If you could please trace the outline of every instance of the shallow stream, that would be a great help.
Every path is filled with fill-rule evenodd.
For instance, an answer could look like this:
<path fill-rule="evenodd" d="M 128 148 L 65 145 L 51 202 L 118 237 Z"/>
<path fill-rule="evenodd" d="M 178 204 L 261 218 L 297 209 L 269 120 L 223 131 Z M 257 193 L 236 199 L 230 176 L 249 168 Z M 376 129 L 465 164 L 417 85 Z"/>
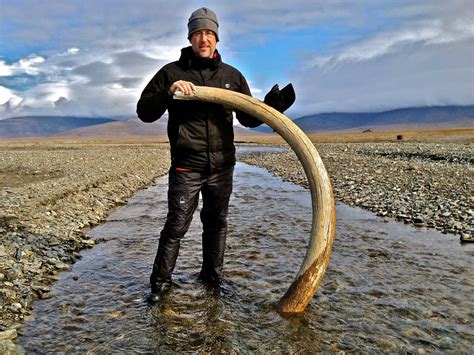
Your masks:
<path fill-rule="evenodd" d="M 224 280 L 221 290 L 206 289 L 197 279 L 201 258 L 201 230 L 198 214 L 183 242 L 174 275 L 174 285 L 168 296 L 158 305 L 150 306 L 143 300 L 148 291 L 148 280 L 166 210 L 167 177 L 159 178 L 156 185 L 140 191 L 126 205 L 112 213 L 107 222 L 90 231 L 91 237 L 108 240 L 82 252 L 82 257 L 53 287 L 54 298 L 35 302 L 34 320 L 26 324 L 18 341 L 28 353 L 73 352 L 137 352 L 141 353 L 195 351 L 223 352 L 240 351 L 246 352 L 275 350 L 286 352 L 343 351 L 459 351 L 469 353 L 474 352 L 474 276 L 473 269 L 474 245 L 461 245 L 456 237 L 381 219 L 368 212 L 341 204 L 337 205 L 337 231 L 330 264 L 320 289 L 304 313 L 296 317 L 282 318 L 275 310 L 275 305 L 291 283 L 304 257 L 311 224 L 310 194 L 306 189 L 283 181 L 262 169 L 240 163 L 236 166 L 234 192 L 231 200 Z"/>

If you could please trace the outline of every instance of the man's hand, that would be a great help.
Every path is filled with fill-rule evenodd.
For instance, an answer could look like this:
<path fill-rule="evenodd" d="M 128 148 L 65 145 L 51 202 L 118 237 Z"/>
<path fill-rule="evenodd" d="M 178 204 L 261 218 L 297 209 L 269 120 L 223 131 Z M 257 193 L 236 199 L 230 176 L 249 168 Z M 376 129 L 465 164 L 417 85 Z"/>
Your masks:
<path fill-rule="evenodd" d="M 176 91 L 180 91 L 186 95 L 190 95 L 194 93 L 195 89 L 195 85 L 191 82 L 181 80 L 174 82 L 171 86 L 168 91 L 169 96 L 173 96 Z"/>
<path fill-rule="evenodd" d="M 271 89 L 266 95 L 263 102 L 282 113 L 290 107 L 294 102 L 296 97 L 295 94 L 294 89 L 291 83 L 280 90 L 278 84 L 275 84 Z"/>

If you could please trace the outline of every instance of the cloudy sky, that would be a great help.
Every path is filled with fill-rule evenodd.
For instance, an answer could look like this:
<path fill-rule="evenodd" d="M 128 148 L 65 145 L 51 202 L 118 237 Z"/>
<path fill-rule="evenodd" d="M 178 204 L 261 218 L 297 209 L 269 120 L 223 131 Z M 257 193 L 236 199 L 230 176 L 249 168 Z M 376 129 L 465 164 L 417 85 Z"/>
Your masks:
<path fill-rule="evenodd" d="M 218 47 L 224 61 L 238 68 L 247 78 L 254 96 L 262 98 L 274 83 L 285 85 L 292 81 L 297 94 L 297 103 L 286 113 L 293 118 L 314 113 L 333 111 L 376 111 L 409 106 L 474 104 L 474 5 L 472 0 L 383 0 L 313 0 L 273 1 L 241 0 L 237 2 L 208 1 L 108 0 L 0 0 L 0 119 L 19 115 L 135 116 L 136 103 L 143 88 L 161 66 L 178 58 L 182 47 L 187 46 L 187 21 L 191 12 L 205 5 L 217 13 L 220 24 L 220 41 Z"/>

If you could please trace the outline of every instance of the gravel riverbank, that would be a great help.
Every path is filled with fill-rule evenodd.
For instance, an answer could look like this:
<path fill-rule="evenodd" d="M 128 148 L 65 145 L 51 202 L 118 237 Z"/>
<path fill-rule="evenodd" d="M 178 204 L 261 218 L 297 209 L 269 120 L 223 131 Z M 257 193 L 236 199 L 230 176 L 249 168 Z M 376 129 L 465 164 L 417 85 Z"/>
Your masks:
<path fill-rule="evenodd" d="M 133 193 L 151 183 L 158 176 L 166 174 L 169 166 L 169 150 L 167 145 L 147 144 L 67 144 L 43 143 L 1 143 L 0 149 L 0 353 L 15 352 L 15 338 L 23 323 L 31 318 L 31 305 L 34 299 L 51 297 L 50 286 L 57 279 L 60 271 L 68 270 L 70 264 L 80 257 L 79 250 L 94 246 L 94 241 L 88 239 L 84 232 L 90 227 L 104 221 L 110 210 L 120 204 L 124 204 Z M 366 143 L 348 144 L 317 144 L 333 185 L 336 199 L 353 206 L 358 206 L 372 211 L 383 217 L 392 217 L 417 226 L 433 227 L 447 233 L 472 236 L 474 215 L 473 170 L 474 150 L 473 145 L 413 143 Z M 300 163 L 292 151 L 286 153 L 242 155 L 241 161 L 260 166 L 289 181 L 308 186 Z"/>
<path fill-rule="evenodd" d="M 14 340 L 22 323 L 31 317 L 31 304 L 34 299 L 51 297 L 50 286 L 57 279 L 60 271 L 68 270 L 70 264 L 80 257 L 79 251 L 94 244 L 84 233 L 86 229 L 105 220 L 109 211 L 116 206 L 125 203 L 134 192 L 149 185 L 158 176 L 166 174 L 169 166 L 169 150 L 166 145 L 109 144 L 1 143 L 0 148 L 0 233 L 1 237 L 0 252 L 0 353 L 15 352 Z"/>
<path fill-rule="evenodd" d="M 474 161 L 474 145 L 465 144 L 395 143 L 343 143 L 339 144 L 316 144 L 331 179 L 336 199 L 352 206 L 357 206 L 374 212 L 381 217 L 391 217 L 419 227 L 431 227 L 446 233 L 462 235 L 466 238 L 472 237 L 474 230 L 474 171 L 472 165 Z M 307 181 L 302 167 L 295 154 L 290 151 L 285 153 L 245 156 L 241 161 L 262 167 L 288 181 L 308 187 Z"/>

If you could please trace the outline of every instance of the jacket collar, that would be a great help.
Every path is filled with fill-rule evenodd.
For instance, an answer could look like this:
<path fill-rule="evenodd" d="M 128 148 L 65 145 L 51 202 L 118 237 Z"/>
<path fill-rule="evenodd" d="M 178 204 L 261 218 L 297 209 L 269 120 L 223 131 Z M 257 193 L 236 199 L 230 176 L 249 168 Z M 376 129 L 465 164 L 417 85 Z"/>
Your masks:
<path fill-rule="evenodd" d="M 222 62 L 221 57 L 216 48 L 214 58 L 203 58 L 196 56 L 191 46 L 181 49 L 181 55 L 179 61 L 180 65 L 184 68 L 189 69 L 214 69 L 218 67 Z"/>

